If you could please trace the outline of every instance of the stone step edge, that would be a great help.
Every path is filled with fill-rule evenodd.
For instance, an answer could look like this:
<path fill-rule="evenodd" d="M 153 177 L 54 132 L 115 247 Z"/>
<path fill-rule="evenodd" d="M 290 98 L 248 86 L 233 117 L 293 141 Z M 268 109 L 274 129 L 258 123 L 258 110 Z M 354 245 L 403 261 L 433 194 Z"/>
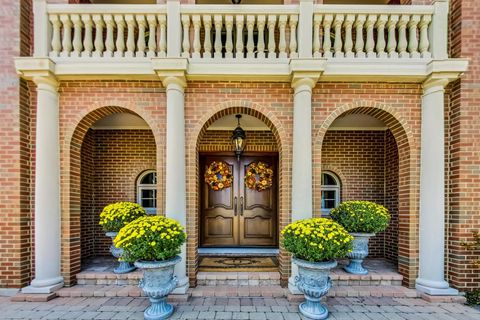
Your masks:
<path fill-rule="evenodd" d="M 198 287 L 189 289 L 189 294 L 195 297 L 288 297 L 290 293 L 288 289 L 277 286 L 234 286 L 196 286 Z M 329 291 L 328 296 L 333 297 L 398 297 L 415 298 L 420 296 L 416 290 L 398 286 L 335 286 Z M 69 288 L 62 288 L 55 293 L 61 297 L 139 297 L 144 295 L 138 286 L 118 286 L 110 285 L 106 286 L 84 285 L 79 285 Z"/>

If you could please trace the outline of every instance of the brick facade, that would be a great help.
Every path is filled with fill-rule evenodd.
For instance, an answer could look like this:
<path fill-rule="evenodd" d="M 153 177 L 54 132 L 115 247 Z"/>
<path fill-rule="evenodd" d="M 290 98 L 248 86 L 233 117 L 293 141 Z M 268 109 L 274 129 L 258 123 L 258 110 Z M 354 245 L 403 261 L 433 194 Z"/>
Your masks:
<path fill-rule="evenodd" d="M 95 220 L 99 209 L 109 202 L 122 199 L 135 200 L 134 180 L 141 170 L 156 168 L 158 177 L 158 211 L 163 213 L 165 189 L 165 148 L 166 102 L 165 91 L 159 81 L 62 81 L 60 88 L 60 126 L 62 213 L 62 273 L 68 286 L 75 283 L 75 274 L 81 270 L 81 258 L 106 252 L 108 239 L 98 241 L 101 232 Z M 343 182 L 342 199 L 366 198 L 384 203 L 394 213 L 391 226 L 372 246 L 372 254 L 396 261 L 405 285 L 412 286 L 417 275 L 418 263 L 419 164 L 420 146 L 421 87 L 417 84 L 395 83 L 321 83 L 314 88 L 312 118 L 314 195 L 319 195 L 321 170 L 331 169 L 339 175 Z M 33 278 L 33 210 L 35 147 L 35 85 L 19 79 L 13 67 L 13 57 L 31 55 L 33 41 L 28 30 L 32 30 L 31 0 L 3 1 L 0 33 L 5 40 L 1 45 L 2 80 L 0 107 L 0 177 L 2 218 L 0 222 L 0 287 L 23 287 Z M 198 235 L 198 152 L 225 150 L 229 139 L 229 132 L 213 132 L 206 130 L 211 123 L 225 115 L 242 113 L 261 118 L 271 131 L 250 133 L 248 151 L 277 151 L 279 155 L 279 229 L 291 222 L 291 178 L 293 114 L 293 92 L 289 83 L 268 83 L 199 81 L 188 83 L 185 96 L 187 183 L 187 264 L 190 281 L 194 286 L 196 278 Z M 469 72 L 449 87 L 446 108 L 447 185 L 446 276 L 452 285 L 463 290 L 479 287 L 480 272 L 471 265 L 475 253 L 466 251 L 460 244 L 471 239 L 471 231 L 480 229 L 479 188 L 480 147 L 475 143 L 480 123 L 477 104 L 480 79 L 480 36 L 480 9 L 473 0 L 451 0 L 450 43 L 450 56 L 471 58 Z M 369 114 L 382 120 L 390 130 L 383 132 L 332 132 L 327 130 L 336 118 L 351 113 Z M 140 132 L 124 131 L 88 130 L 95 121 L 109 114 L 125 112 L 137 114 L 145 120 L 151 129 Z M 282 249 L 279 258 L 282 283 L 286 284 L 290 271 L 290 258 Z M 402 4 L 429 4 L 430 0 L 404 0 Z M 320 213 L 320 198 L 314 196 L 314 213 Z M 371 159 L 365 149 L 380 156 Z M 118 176 L 124 177 L 123 184 L 118 184 Z M 127 171 L 135 163 L 135 170 Z M 97 183 L 105 178 L 107 183 Z"/>

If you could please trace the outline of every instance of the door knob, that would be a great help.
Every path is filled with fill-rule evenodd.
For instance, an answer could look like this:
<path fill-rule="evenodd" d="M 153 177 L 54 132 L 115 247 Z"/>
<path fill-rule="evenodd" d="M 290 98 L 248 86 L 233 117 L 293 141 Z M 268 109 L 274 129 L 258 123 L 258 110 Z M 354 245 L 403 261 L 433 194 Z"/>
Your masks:
<path fill-rule="evenodd" d="M 235 196 L 234 199 L 234 216 L 237 216 L 237 196 Z"/>
<path fill-rule="evenodd" d="M 243 216 L 244 207 L 243 200 L 243 196 L 241 196 L 240 199 L 240 215 Z"/>

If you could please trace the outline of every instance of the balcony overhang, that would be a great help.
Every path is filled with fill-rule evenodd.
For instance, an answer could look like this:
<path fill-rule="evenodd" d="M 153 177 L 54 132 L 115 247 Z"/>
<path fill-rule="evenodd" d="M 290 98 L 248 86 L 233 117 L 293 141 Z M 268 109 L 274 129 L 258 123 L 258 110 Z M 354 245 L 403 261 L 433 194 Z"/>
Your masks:
<path fill-rule="evenodd" d="M 15 66 L 20 76 L 27 79 L 37 76 L 54 75 L 59 81 L 86 80 L 159 80 L 158 70 L 173 72 L 179 68 L 184 70 L 184 75 L 188 81 L 238 81 L 261 82 L 287 82 L 291 81 L 293 73 L 307 74 L 312 73 L 320 73 L 319 82 L 339 81 L 360 82 L 400 82 L 421 83 L 433 75 L 450 78 L 456 78 L 467 70 L 468 63 L 466 59 L 429 60 L 423 59 L 398 59 L 393 61 L 389 59 L 318 59 L 286 59 L 282 61 L 238 61 L 234 60 L 218 62 L 183 58 L 177 59 L 162 58 L 140 59 L 103 59 L 82 61 L 82 59 L 54 60 L 47 58 L 20 57 L 15 59 Z M 181 60 L 182 66 L 178 65 Z"/>

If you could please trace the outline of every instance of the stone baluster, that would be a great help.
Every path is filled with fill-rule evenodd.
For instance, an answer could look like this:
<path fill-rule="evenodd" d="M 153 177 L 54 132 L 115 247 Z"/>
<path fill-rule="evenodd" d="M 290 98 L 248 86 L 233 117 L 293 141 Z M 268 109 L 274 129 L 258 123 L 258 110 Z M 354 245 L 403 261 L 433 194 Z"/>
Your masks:
<path fill-rule="evenodd" d="M 266 20 L 266 16 L 264 15 L 259 15 L 257 18 L 258 42 L 257 40 L 257 58 L 262 59 L 266 58 L 265 57 L 265 44 L 264 33 Z"/>
<path fill-rule="evenodd" d="M 419 24 L 420 33 L 419 48 L 420 54 L 422 58 L 431 58 L 431 54 L 429 50 L 430 45 L 428 35 L 428 28 L 431 22 L 431 16 L 429 15 L 423 15 L 421 20 Z"/>
<path fill-rule="evenodd" d="M 363 31 L 363 26 L 366 20 L 366 15 L 360 14 L 356 17 L 355 26 L 356 31 L 355 48 L 355 53 L 357 58 L 364 58 L 365 56 L 364 48 Z"/>
<path fill-rule="evenodd" d="M 223 23 L 222 19 L 223 21 L 222 15 L 214 15 L 215 34 L 214 51 L 214 58 L 222 58 L 222 47 L 221 34 Z"/>
<path fill-rule="evenodd" d="M 189 31 L 190 27 L 190 16 L 185 14 L 181 16 L 181 18 L 183 29 L 182 53 L 182 57 L 186 58 L 190 57 L 190 35 Z"/>
<path fill-rule="evenodd" d="M 235 58 L 239 59 L 244 58 L 244 55 L 243 50 L 244 52 L 243 36 L 244 16 L 242 15 L 236 15 L 235 19 L 236 25 L 236 39 L 235 54 Z"/>
<path fill-rule="evenodd" d="M 226 39 L 225 48 L 226 52 L 225 54 L 225 58 L 233 58 L 233 31 L 232 33 L 233 27 L 233 16 L 231 15 L 227 15 L 226 17 L 225 15 L 226 35 Z"/>
<path fill-rule="evenodd" d="M 83 14 L 82 13 L 81 18 L 83 22 L 85 30 L 83 43 L 83 47 L 84 49 L 82 53 L 82 57 L 90 57 L 92 53 L 93 49 L 93 22 L 90 15 L 88 14 Z"/>
<path fill-rule="evenodd" d="M 103 18 L 106 25 L 107 32 L 106 33 L 106 38 L 105 42 L 106 46 L 106 50 L 103 55 L 105 57 L 112 57 L 115 50 L 114 37 L 114 32 L 115 22 L 112 15 L 110 14 L 105 14 Z"/>
<path fill-rule="evenodd" d="M 54 57 L 58 57 L 62 49 L 61 38 L 61 22 L 58 15 L 54 14 L 53 14 L 49 16 L 49 19 L 51 23 L 53 28 L 52 35 L 52 39 L 51 43 L 52 51 L 50 52 L 50 56 Z"/>
<path fill-rule="evenodd" d="M 135 18 L 134 16 L 129 14 L 130 15 L 125 15 L 125 20 L 127 24 L 128 31 L 127 36 L 127 50 L 125 54 L 125 57 L 134 57 L 135 53 L 135 38 L 134 40 L 135 33 L 135 29 L 136 25 Z"/>
<path fill-rule="evenodd" d="M 246 20 L 248 36 L 247 39 L 247 58 L 254 58 L 254 47 L 253 32 L 255 24 L 255 16 L 253 15 L 247 15 L 247 20 Z"/>
<path fill-rule="evenodd" d="M 317 14 L 314 16 L 313 27 L 313 56 L 314 58 L 318 58 L 322 56 L 320 49 L 321 49 L 322 45 L 320 29 L 321 27 L 323 15 Z"/>
<path fill-rule="evenodd" d="M 387 57 L 387 53 L 385 51 L 386 44 L 385 37 L 385 24 L 386 24 L 388 20 L 388 16 L 386 15 L 380 15 L 376 22 L 377 34 L 377 40 L 376 47 L 377 57 L 381 58 L 385 58 Z"/>
<path fill-rule="evenodd" d="M 333 24 L 333 27 L 335 31 L 334 48 L 334 57 L 339 58 L 345 57 L 342 51 L 342 27 L 344 20 L 344 15 L 342 14 L 337 14 L 335 17 Z"/>
<path fill-rule="evenodd" d="M 62 23 L 63 34 L 62 45 L 62 50 L 60 54 L 61 57 L 69 57 L 72 50 L 72 42 L 71 35 L 72 23 L 68 14 L 63 14 L 59 16 Z"/>
<path fill-rule="evenodd" d="M 210 15 L 203 15 L 203 22 L 205 34 L 204 43 L 204 49 L 203 58 L 212 58 L 212 49 L 211 36 L 212 20 Z"/>
<path fill-rule="evenodd" d="M 402 15 L 397 25 L 398 31 L 398 39 L 397 50 L 400 58 L 408 58 L 410 54 L 406 51 L 408 43 L 406 36 L 406 28 L 407 24 L 409 21 L 409 16 L 407 15 Z"/>
<path fill-rule="evenodd" d="M 269 15 L 268 18 L 268 46 L 268 58 L 270 59 L 274 59 L 276 58 L 276 54 L 275 50 L 276 50 L 275 36 L 276 16 L 274 15 Z"/>
<path fill-rule="evenodd" d="M 200 38 L 201 20 L 201 16 L 199 15 L 192 15 L 192 22 L 194 29 L 193 49 L 192 58 L 200 58 L 201 45 Z"/>
<path fill-rule="evenodd" d="M 346 17 L 344 24 L 345 34 L 345 39 L 344 48 L 345 56 L 348 58 L 354 58 L 354 54 L 352 50 L 353 48 L 352 31 L 352 27 L 355 20 L 355 15 L 353 14 L 348 14 Z"/>
<path fill-rule="evenodd" d="M 298 57 L 297 48 L 297 34 L 296 30 L 298 23 L 298 15 L 290 15 L 289 19 L 290 35 L 289 56 L 291 58 L 296 58 Z"/>
<path fill-rule="evenodd" d="M 124 32 L 125 28 L 125 22 L 122 14 L 117 14 L 113 16 L 117 27 L 117 36 L 115 44 L 116 49 L 114 53 L 114 57 L 123 57 L 123 56 L 125 49 L 125 36 Z"/>
<path fill-rule="evenodd" d="M 160 27 L 159 40 L 158 57 L 162 57 L 160 58 L 166 57 L 167 51 L 167 45 L 166 34 L 167 22 L 166 15 L 160 13 L 157 17 L 159 26 Z"/>
<path fill-rule="evenodd" d="M 367 38 L 366 37 L 365 49 L 367 56 L 367 58 L 372 58 L 376 57 L 376 53 L 374 52 L 375 44 L 373 30 L 374 32 L 374 26 L 377 20 L 377 15 L 369 15 L 366 22 Z"/>
<path fill-rule="evenodd" d="M 73 52 L 71 52 L 71 56 L 74 57 L 80 57 L 83 49 L 82 40 L 82 32 L 83 24 L 80 15 L 76 14 L 71 15 L 71 17 L 74 27 L 73 48 Z"/>
<path fill-rule="evenodd" d="M 287 47 L 286 40 L 286 28 L 288 16 L 286 15 L 281 15 L 280 14 L 278 23 L 279 29 L 279 47 L 278 45 L 279 51 L 279 58 L 287 58 L 286 47 Z"/>
<path fill-rule="evenodd" d="M 400 17 L 397 15 L 391 15 L 387 23 L 388 33 L 387 51 L 390 58 L 396 58 L 398 57 L 398 53 L 396 51 L 397 42 L 396 41 L 396 26 Z"/>
<path fill-rule="evenodd" d="M 155 15 L 153 14 L 148 14 L 147 16 L 147 20 L 149 28 L 148 47 L 147 57 L 154 57 L 156 56 L 157 46 L 156 36 L 157 24 L 157 20 Z"/>
<path fill-rule="evenodd" d="M 137 46 L 136 57 L 144 57 L 146 48 L 145 38 L 146 22 L 145 15 L 141 14 L 137 15 L 136 14 L 136 19 L 138 26 L 138 31 Z"/>
<path fill-rule="evenodd" d="M 420 20 L 420 16 L 418 15 L 412 15 L 408 24 L 409 31 L 408 48 L 409 53 L 411 58 L 418 58 L 420 57 L 420 53 L 418 52 L 418 48 L 419 42 L 418 44 L 417 30 L 417 26 Z"/>
<path fill-rule="evenodd" d="M 101 57 L 103 53 L 104 49 L 103 30 L 104 26 L 104 22 L 101 14 L 93 14 L 92 18 L 95 24 L 95 39 L 94 43 L 95 47 L 95 51 L 92 53 L 93 57 Z"/>
<path fill-rule="evenodd" d="M 325 58 L 330 58 L 332 57 L 331 46 L 331 34 L 330 36 L 331 25 L 333 20 L 333 16 L 332 14 L 328 14 L 324 16 L 323 25 L 323 33 L 324 37 L 323 44 L 323 53 Z"/>

